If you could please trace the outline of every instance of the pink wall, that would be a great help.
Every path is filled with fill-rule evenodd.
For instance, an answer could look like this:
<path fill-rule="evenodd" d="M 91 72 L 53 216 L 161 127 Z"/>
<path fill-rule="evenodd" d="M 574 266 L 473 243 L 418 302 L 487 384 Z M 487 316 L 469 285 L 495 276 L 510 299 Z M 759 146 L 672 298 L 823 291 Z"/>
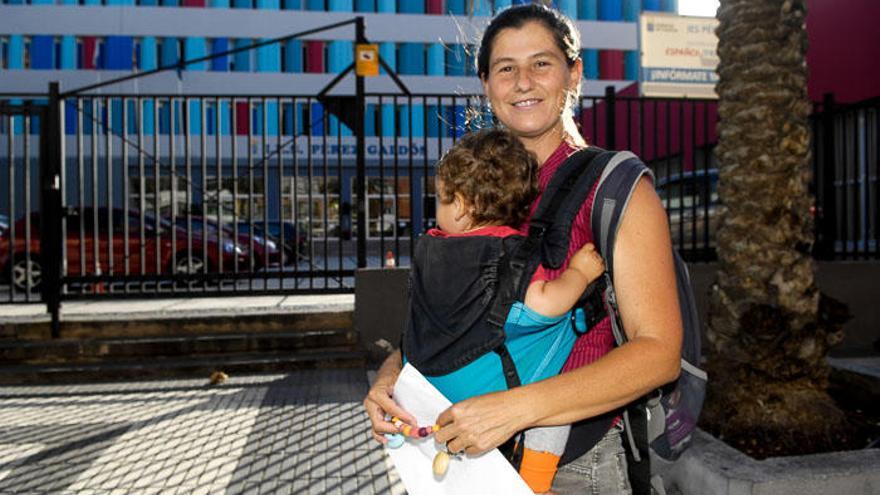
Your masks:
<path fill-rule="evenodd" d="M 821 101 L 825 92 L 833 92 L 838 102 L 853 102 L 880 96 L 880 23 L 880 0 L 808 0 L 807 28 L 809 41 L 807 61 L 810 72 L 808 87 L 810 100 Z"/>

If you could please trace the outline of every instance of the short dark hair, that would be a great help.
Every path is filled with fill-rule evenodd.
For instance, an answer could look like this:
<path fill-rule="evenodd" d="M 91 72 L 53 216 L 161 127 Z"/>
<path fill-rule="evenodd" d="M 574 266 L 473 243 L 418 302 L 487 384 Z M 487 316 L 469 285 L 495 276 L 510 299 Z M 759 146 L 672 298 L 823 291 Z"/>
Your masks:
<path fill-rule="evenodd" d="M 450 202 L 455 193 L 460 193 L 473 208 L 472 218 L 476 224 L 499 224 L 519 227 L 528 217 L 531 205 L 538 194 L 538 161 L 508 129 L 492 128 L 472 132 L 461 138 L 443 157 L 437 165 L 436 176 L 441 182 L 436 193 L 442 202 Z"/>
<path fill-rule="evenodd" d="M 579 32 L 569 18 L 557 10 L 538 4 L 511 6 L 495 16 L 485 30 L 483 34 L 477 56 L 477 74 L 482 80 L 488 77 L 491 52 L 495 39 L 499 32 L 507 28 L 519 28 L 529 22 L 538 22 L 548 29 L 552 34 L 559 48 L 565 56 L 569 68 L 579 59 L 580 41 Z"/>

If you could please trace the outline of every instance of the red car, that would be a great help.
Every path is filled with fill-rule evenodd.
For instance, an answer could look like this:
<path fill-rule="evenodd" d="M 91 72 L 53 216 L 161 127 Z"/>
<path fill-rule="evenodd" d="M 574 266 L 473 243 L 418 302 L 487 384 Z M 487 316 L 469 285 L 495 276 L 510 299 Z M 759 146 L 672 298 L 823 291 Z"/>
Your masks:
<path fill-rule="evenodd" d="M 139 212 L 128 211 L 127 237 L 123 210 L 89 207 L 81 209 L 74 207 L 67 211 L 64 271 L 68 276 L 93 275 L 100 273 L 104 275 L 177 274 L 204 273 L 206 263 L 208 273 L 221 271 L 234 272 L 236 265 L 241 272 L 247 272 L 250 262 L 247 236 L 240 237 L 235 244 L 230 237 L 219 238 L 210 234 L 205 239 L 200 231 L 194 228 L 190 237 L 183 228 L 175 228 L 173 237 L 169 221 L 161 221 L 157 232 L 155 217 L 144 215 L 142 226 Z M 30 214 L 30 240 L 26 238 L 27 218 L 20 218 L 6 231 L 0 235 L 0 268 L 17 290 L 37 290 L 41 279 L 40 216 L 39 212 Z M 112 236 L 108 234 L 112 210 Z M 16 237 L 12 244 L 12 231 Z M 126 243 L 128 247 L 128 255 L 126 260 Z M 95 253 L 97 247 L 97 264 Z"/>

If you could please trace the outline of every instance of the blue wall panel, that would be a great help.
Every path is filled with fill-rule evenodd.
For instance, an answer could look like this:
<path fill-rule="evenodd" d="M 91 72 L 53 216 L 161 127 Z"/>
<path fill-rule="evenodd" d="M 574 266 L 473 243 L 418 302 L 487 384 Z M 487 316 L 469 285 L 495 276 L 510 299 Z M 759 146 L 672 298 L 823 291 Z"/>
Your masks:
<path fill-rule="evenodd" d="M 54 69 L 54 36 L 39 35 L 31 37 L 30 46 L 30 69 Z"/>
<path fill-rule="evenodd" d="M 211 71 L 225 72 L 229 70 L 229 55 L 220 57 L 211 59 Z M 229 40 L 226 38 L 217 38 L 211 40 L 211 53 L 221 53 L 229 50 Z"/>
<path fill-rule="evenodd" d="M 133 49 L 133 41 L 132 37 L 114 36 L 105 38 L 104 49 L 104 68 L 110 70 L 125 70 L 130 71 L 133 67 L 132 59 Z"/>
<path fill-rule="evenodd" d="M 355 5 L 355 10 L 359 12 L 376 12 L 376 0 L 356 0 Z"/>

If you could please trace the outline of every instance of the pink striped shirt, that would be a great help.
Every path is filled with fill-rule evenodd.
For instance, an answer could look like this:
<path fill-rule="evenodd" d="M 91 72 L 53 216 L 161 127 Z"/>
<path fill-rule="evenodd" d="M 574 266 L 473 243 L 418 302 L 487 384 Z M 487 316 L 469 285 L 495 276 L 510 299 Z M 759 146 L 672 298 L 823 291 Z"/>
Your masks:
<path fill-rule="evenodd" d="M 593 362 L 609 352 L 614 347 L 614 341 L 609 320 L 606 318 L 590 331 L 578 338 L 563 368 L 563 373 Z M 570 244 L 566 260 L 561 268 L 557 270 L 547 270 L 548 278 L 553 279 L 559 276 L 568 265 L 568 261 L 573 253 L 589 242 L 594 242 L 590 226 L 590 218 L 592 202 L 596 192 L 595 184 L 573 222 Z M 548 158 L 539 170 L 539 184 L 541 192 L 532 204 L 530 216 L 534 214 L 543 193 L 555 172 L 576 149 L 564 141 Z M 528 221 L 520 229 L 525 235 L 528 231 Z"/>

